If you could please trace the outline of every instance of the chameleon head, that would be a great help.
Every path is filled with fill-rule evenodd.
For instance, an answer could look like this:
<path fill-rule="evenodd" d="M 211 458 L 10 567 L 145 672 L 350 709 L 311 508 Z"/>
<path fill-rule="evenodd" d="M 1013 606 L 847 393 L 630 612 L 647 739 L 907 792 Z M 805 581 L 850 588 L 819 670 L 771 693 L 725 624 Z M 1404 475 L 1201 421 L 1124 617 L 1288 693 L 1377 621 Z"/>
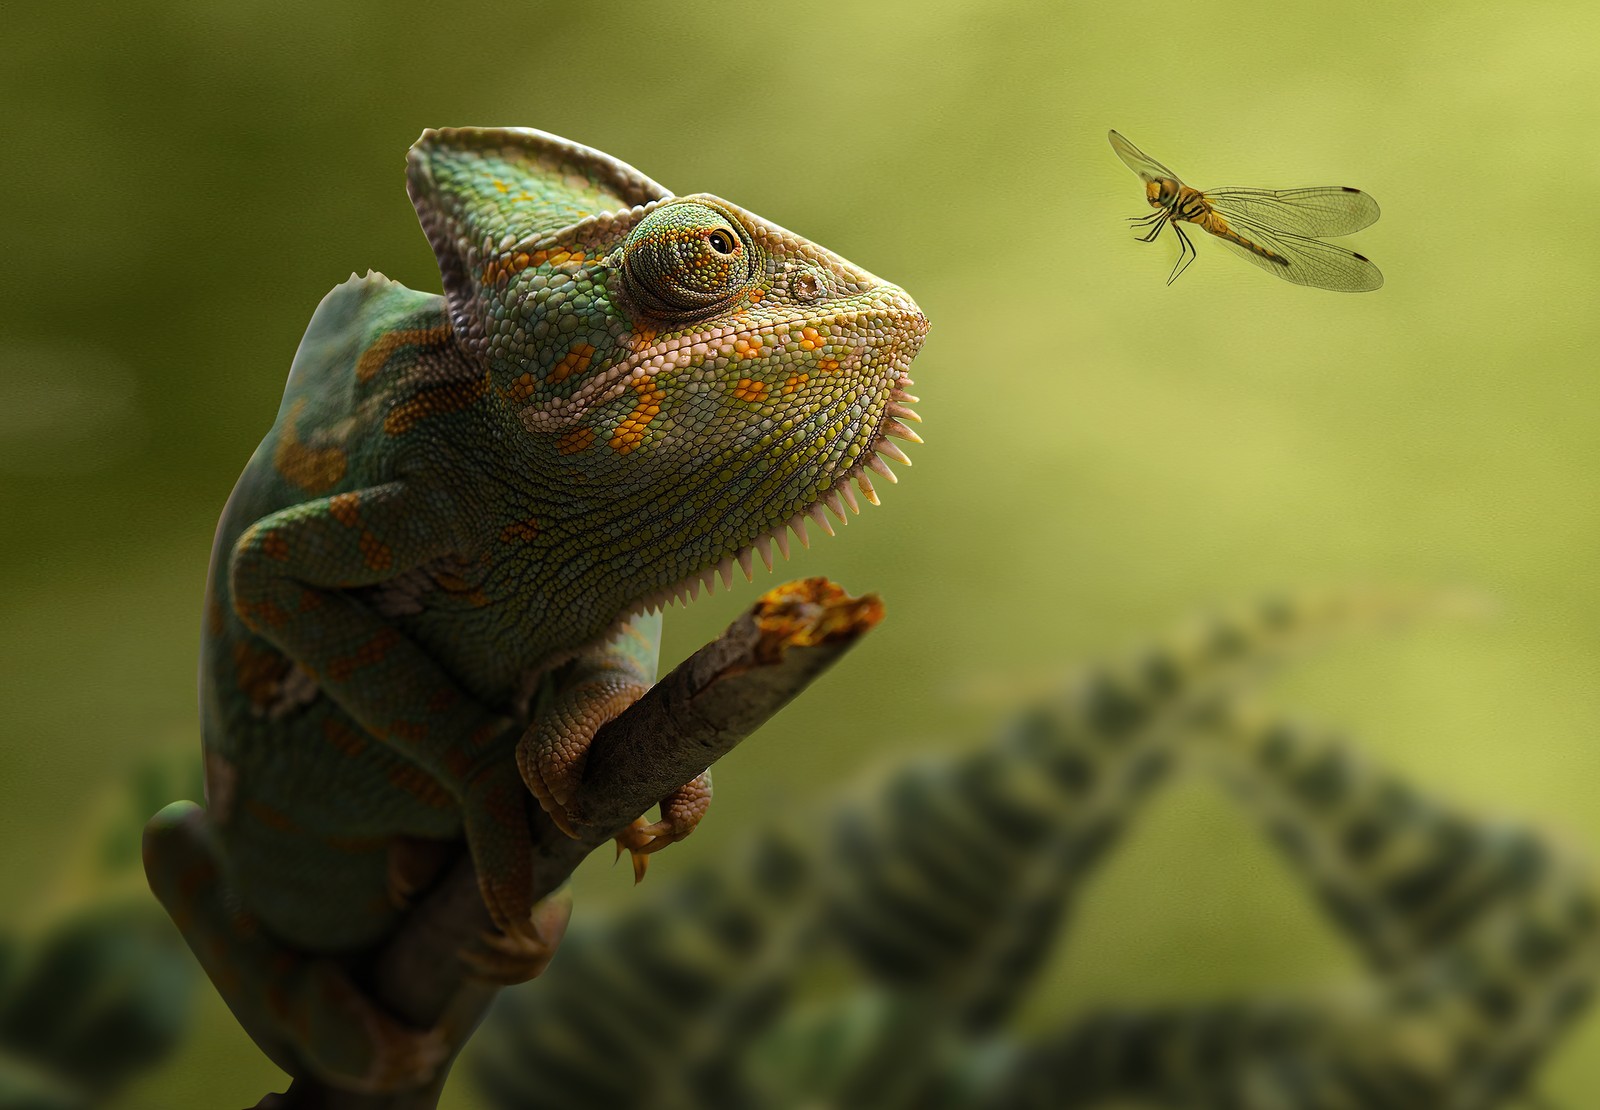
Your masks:
<path fill-rule="evenodd" d="M 876 502 L 871 472 L 894 477 L 881 457 L 906 460 L 890 436 L 913 441 L 909 367 L 927 331 L 926 319 L 906 292 L 786 230 L 713 196 L 695 195 L 651 205 L 605 262 L 620 305 L 632 323 L 636 353 L 616 363 L 576 426 L 594 430 L 598 469 L 611 475 L 619 490 L 669 492 L 675 513 L 669 547 L 695 553 L 657 587 L 660 598 L 713 569 L 758 553 L 767 561 L 769 538 L 786 547 L 785 527 L 804 535 L 806 515 L 830 530 L 821 508 L 856 507 L 856 487 Z M 536 426 L 543 415 L 535 405 L 525 416 Z"/>
<path fill-rule="evenodd" d="M 495 391 L 527 434 L 542 480 L 560 490 L 559 507 L 573 513 L 572 529 L 543 529 L 544 536 L 572 535 L 569 546 L 549 553 L 565 575 L 629 583 L 627 604 L 657 603 L 767 551 L 769 538 L 786 549 L 785 527 L 804 535 L 803 518 L 856 503 L 853 481 L 875 502 L 870 472 L 889 472 L 879 455 L 905 460 L 889 437 L 912 439 L 908 368 L 926 333 L 926 319 L 906 292 L 786 230 L 711 195 L 674 196 L 630 167 L 599 153 L 535 131 L 430 131 L 412 151 L 411 193 L 440 260 L 456 341 L 484 362 Z"/>

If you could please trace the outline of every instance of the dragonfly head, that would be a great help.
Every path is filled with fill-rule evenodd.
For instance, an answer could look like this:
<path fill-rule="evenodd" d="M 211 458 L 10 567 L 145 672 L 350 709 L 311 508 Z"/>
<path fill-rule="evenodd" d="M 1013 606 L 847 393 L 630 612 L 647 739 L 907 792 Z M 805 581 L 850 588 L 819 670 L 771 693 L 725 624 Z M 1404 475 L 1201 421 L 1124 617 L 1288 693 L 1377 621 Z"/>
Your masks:
<path fill-rule="evenodd" d="M 1147 200 L 1150 206 L 1157 208 L 1171 208 L 1179 192 L 1178 184 L 1175 180 L 1164 178 L 1148 180 L 1146 184 Z"/>

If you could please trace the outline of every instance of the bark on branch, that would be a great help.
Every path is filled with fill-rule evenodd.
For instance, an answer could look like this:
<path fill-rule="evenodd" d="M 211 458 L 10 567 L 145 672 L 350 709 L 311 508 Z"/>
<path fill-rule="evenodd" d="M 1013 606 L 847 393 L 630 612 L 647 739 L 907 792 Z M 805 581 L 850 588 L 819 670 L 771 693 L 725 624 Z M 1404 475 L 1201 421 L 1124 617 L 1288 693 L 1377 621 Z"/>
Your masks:
<path fill-rule="evenodd" d="M 591 851 L 605 844 L 661 799 L 723 757 L 812 682 L 882 618 L 882 604 L 873 594 L 853 599 L 828 579 L 811 577 L 771 589 L 717 638 L 684 661 L 630 708 L 595 734 L 574 808 L 590 821 L 580 839 L 565 837 L 529 798 L 536 896 L 543 897 L 557 890 Z M 440 883 L 410 914 L 403 928 L 358 973 L 375 997 L 415 1027 L 470 1030 L 481 1018 L 496 990 L 470 979 L 456 954 L 491 927 L 470 860 L 463 853 Z M 263 1098 L 256 1110 L 432 1110 L 444 1083 L 447 1066 L 427 1090 L 384 1095 L 359 1095 L 333 1088 L 308 1076 L 296 1077 L 288 1092 Z"/>

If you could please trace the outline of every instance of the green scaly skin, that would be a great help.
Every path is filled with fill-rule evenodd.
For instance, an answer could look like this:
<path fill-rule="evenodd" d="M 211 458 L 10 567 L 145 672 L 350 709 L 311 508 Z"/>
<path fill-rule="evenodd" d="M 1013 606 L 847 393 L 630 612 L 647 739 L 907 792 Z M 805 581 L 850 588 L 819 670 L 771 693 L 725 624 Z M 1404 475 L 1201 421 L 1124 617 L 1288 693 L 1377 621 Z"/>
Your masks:
<path fill-rule="evenodd" d="M 592 736 L 655 681 L 660 606 L 786 542 L 782 530 L 854 497 L 852 478 L 875 501 L 866 471 L 902 455 L 885 437 L 911 438 L 907 370 L 927 324 L 905 292 L 789 232 L 711 195 L 677 196 L 610 156 L 534 130 L 463 129 L 426 132 L 409 153 L 408 188 L 440 266 L 444 296 L 415 292 L 373 273 L 335 288 L 317 309 L 296 356 L 276 423 L 249 463 L 222 515 L 209 582 L 201 674 L 207 808 L 177 802 L 154 817 L 146 833 L 147 876 L 235 1015 L 280 1066 L 355 1090 L 401 1090 L 427 1082 L 462 1034 L 404 1029 L 347 981 L 338 961 L 388 937 L 441 854 L 425 846 L 465 836 L 497 934 L 465 956 L 475 974 L 510 983 L 539 973 L 565 923 L 561 905 L 533 906 L 528 822 L 542 812 L 568 833 L 585 823 L 570 802 Z M 621 840 L 640 856 L 689 834 L 710 800 L 708 775 L 662 801 L 662 821 L 639 821 Z"/>

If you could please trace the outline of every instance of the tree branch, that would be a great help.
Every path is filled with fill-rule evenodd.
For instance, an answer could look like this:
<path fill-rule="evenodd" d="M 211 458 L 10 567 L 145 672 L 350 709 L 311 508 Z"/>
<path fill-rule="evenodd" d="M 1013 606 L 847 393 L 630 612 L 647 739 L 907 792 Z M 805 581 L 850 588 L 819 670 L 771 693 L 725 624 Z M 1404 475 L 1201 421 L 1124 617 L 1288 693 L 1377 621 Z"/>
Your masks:
<path fill-rule="evenodd" d="M 580 838 L 567 838 L 529 798 L 535 893 L 540 899 L 557 890 L 591 851 L 609 841 L 649 808 L 723 757 L 811 683 L 883 617 L 882 603 L 873 595 L 853 599 L 828 579 L 812 578 L 784 584 L 766 593 L 716 639 L 684 661 L 630 708 L 596 733 L 573 808 L 589 820 Z M 468 1032 L 481 1018 L 497 989 L 468 978 L 456 954 L 492 928 L 470 860 L 463 852 L 434 890 L 411 912 L 402 928 L 358 974 L 376 999 L 417 1028 L 447 1027 Z M 302 1075 L 284 1095 L 267 1095 L 256 1110 L 432 1110 L 444 1083 L 447 1065 L 427 1090 L 385 1095 L 354 1095 Z"/>

